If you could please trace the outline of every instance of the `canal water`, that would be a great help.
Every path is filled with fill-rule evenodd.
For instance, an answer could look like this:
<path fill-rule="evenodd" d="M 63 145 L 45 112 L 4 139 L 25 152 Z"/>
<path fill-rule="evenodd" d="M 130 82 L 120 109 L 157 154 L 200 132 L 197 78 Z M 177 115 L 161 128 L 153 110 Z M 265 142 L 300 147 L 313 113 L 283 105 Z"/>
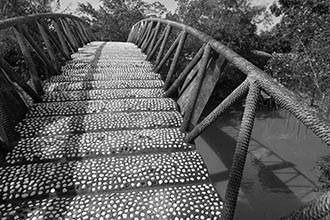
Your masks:
<path fill-rule="evenodd" d="M 257 113 L 246 163 L 236 211 L 235 219 L 274 220 L 286 215 L 320 194 L 317 190 L 319 174 L 317 167 L 317 163 L 321 158 L 329 153 L 328 147 L 308 129 L 286 110 L 281 109 L 269 111 L 258 111 Z M 238 110 L 233 109 L 220 118 L 201 135 L 196 141 L 197 150 L 200 152 L 204 159 L 209 171 L 211 179 L 218 192 L 224 198 L 230 168 L 238 134 L 242 112 Z"/>

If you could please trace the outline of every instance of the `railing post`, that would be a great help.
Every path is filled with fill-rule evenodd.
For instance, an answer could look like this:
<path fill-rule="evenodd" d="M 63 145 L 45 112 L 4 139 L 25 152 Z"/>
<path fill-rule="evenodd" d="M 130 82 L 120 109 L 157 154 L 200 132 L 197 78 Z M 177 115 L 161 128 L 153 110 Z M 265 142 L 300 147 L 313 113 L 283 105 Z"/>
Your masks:
<path fill-rule="evenodd" d="M 246 80 L 239 86 L 227 97 L 199 124 L 195 126 L 193 130 L 187 134 L 187 135 L 184 139 L 184 141 L 188 143 L 192 143 L 195 139 L 197 137 L 208 127 L 222 114 L 231 106 L 236 102 L 242 98 L 247 92 L 249 83 L 248 80 Z"/>
<path fill-rule="evenodd" d="M 171 32 L 172 27 L 169 25 L 167 25 L 165 35 L 163 40 L 159 51 L 156 59 L 155 66 L 157 66 L 161 60 L 166 44 L 168 40 L 168 38 Z"/>
<path fill-rule="evenodd" d="M 158 21 L 157 24 L 155 28 L 155 31 L 150 43 L 147 48 L 147 55 L 149 55 L 154 46 L 156 39 L 157 36 L 159 32 L 161 25 L 160 21 L 159 23 Z"/>
<path fill-rule="evenodd" d="M 66 42 L 60 27 L 58 23 L 58 19 L 57 21 L 56 17 L 53 21 L 54 26 L 59 39 L 62 47 L 67 57 L 70 57 L 71 55 L 70 50 L 69 52 L 69 48 Z"/>
<path fill-rule="evenodd" d="M 154 69 L 155 72 L 159 72 L 163 65 L 164 65 L 171 55 L 179 42 L 183 33 L 181 32 L 177 37 L 176 39 L 166 53 L 160 62 Z"/>
<path fill-rule="evenodd" d="M 1 146 L 0 150 L 3 147 L 7 149 L 8 147 L 9 149 L 8 145 L 9 141 L 3 125 L 2 124 L 1 120 L 0 123 L 0 146 Z"/>
<path fill-rule="evenodd" d="M 49 71 L 54 75 L 57 75 L 58 73 L 58 72 L 54 66 L 53 67 L 54 63 L 51 63 L 48 58 L 44 52 L 39 46 L 33 39 L 29 33 L 24 26 L 23 24 L 20 28 L 21 28 L 23 34 L 27 40 L 33 48 L 37 53 L 37 54 L 46 66 Z"/>
<path fill-rule="evenodd" d="M 144 26 L 142 21 L 141 23 L 139 23 L 137 30 L 137 32 L 134 37 L 134 44 L 138 45 L 138 44 L 140 40 L 141 35 L 142 37 L 142 32 L 143 32 L 145 27 Z"/>
<path fill-rule="evenodd" d="M 224 203 L 224 208 L 222 212 L 222 220 L 232 220 L 234 217 L 238 195 L 245 164 L 247 153 L 254 122 L 255 116 L 255 112 L 259 94 L 259 86 L 254 81 L 250 80 L 249 83 L 250 83 L 243 116 L 239 133 L 235 150 L 233 157 L 232 165 L 230 170 L 229 179 L 226 191 Z"/>
<path fill-rule="evenodd" d="M 59 25 L 59 27 L 65 39 L 65 41 L 66 41 L 70 51 L 72 51 L 69 53 L 73 54 L 72 53 L 76 52 L 75 49 L 74 45 L 73 44 L 69 38 L 67 31 L 66 31 L 60 18 L 55 18 L 57 22 Z"/>
<path fill-rule="evenodd" d="M 139 48 L 139 45 L 141 45 L 143 41 L 143 39 L 148 27 L 148 23 L 147 22 L 143 22 L 146 24 L 142 24 L 141 23 L 142 27 L 141 31 L 138 37 L 138 40 L 136 44 Z"/>
<path fill-rule="evenodd" d="M 73 34 L 77 41 L 77 43 L 79 47 L 83 47 L 84 45 L 84 41 L 82 37 L 82 35 L 81 37 L 78 29 L 75 25 L 72 25 L 73 30 L 72 28 L 72 30 Z"/>
<path fill-rule="evenodd" d="M 144 46 L 146 42 L 147 41 L 152 28 L 153 22 L 150 22 L 147 27 L 146 31 L 143 36 L 141 41 L 138 46 L 138 47 L 142 49 Z"/>
<path fill-rule="evenodd" d="M 69 25 L 65 19 L 66 18 L 63 18 L 59 20 L 61 21 L 63 25 L 63 29 L 67 32 L 67 37 L 68 35 L 69 40 L 71 43 L 75 52 L 77 52 L 79 47 L 77 41 L 74 36 Z"/>
<path fill-rule="evenodd" d="M 35 102 L 41 102 L 42 100 L 40 96 L 21 78 L 10 65 L 4 58 L 0 57 L 0 71 L 3 70 L 6 75 L 7 73 L 8 78 L 17 83 Z"/>
<path fill-rule="evenodd" d="M 163 89 L 166 90 L 167 90 L 170 84 L 173 77 L 173 76 L 175 69 L 177 63 L 182 49 L 187 35 L 186 31 L 183 31 L 181 35 L 180 40 L 179 42 L 174 56 L 170 67 L 167 75 Z"/>
<path fill-rule="evenodd" d="M 22 32 L 20 26 L 15 26 L 14 28 L 14 32 L 15 34 L 22 53 L 23 55 L 23 57 L 29 70 L 32 81 L 38 94 L 41 95 L 43 94 L 43 89 L 42 87 L 40 78 L 38 74 L 34 63 L 30 52 L 27 47 L 26 42 L 21 32 Z"/>
<path fill-rule="evenodd" d="M 165 93 L 163 97 L 168 97 L 172 96 L 175 91 L 183 84 L 187 76 L 194 67 L 202 57 L 205 46 L 204 44 L 195 55 L 191 62 L 188 64 L 179 76 L 171 86 Z"/>
<path fill-rule="evenodd" d="M 51 63 L 53 63 L 55 67 L 56 71 L 60 72 L 60 67 L 57 61 L 55 53 L 52 45 L 45 29 L 40 23 L 39 21 L 36 21 L 38 28 L 45 43 L 47 50 L 48 53 L 50 58 Z"/>
<path fill-rule="evenodd" d="M 198 95 L 204 75 L 208 62 L 211 50 L 209 43 L 207 43 L 205 47 L 203 55 L 201 59 L 201 64 L 196 77 L 196 86 L 192 91 L 186 110 L 183 117 L 183 121 L 180 130 L 182 131 L 180 132 L 185 132 L 189 129 L 191 118 L 193 114 L 194 108 Z"/>
<path fill-rule="evenodd" d="M 81 21 L 75 20 L 72 21 L 76 24 L 80 34 L 82 37 L 84 41 L 84 44 L 86 44 L 90 42 L 90 39 L 88 38 L 88 34 L 85 32 L 83 27 L 81 23 L 79 22 Z"/>
<path fill-rule="evenodd" d="M 132 42 L 132 40 L 134 36 L 135 30 L 137 25 L 133 25 L 130 31 L 129 35 L 127 39 L 127 42 Z"/>
<path fill-rule="evenodd" d="M 55 46 L 55 47 L 61 54 L 66 60 L 70 60 L 72 58 L 66 54 L 60 43 L 53 35 L 53 34 L 49 29 L 47 25 L 47 23 L 42 20 L 39 21 L 41 25 L 42 27 L 43 25 L 44 29 L 50 38 L 50 39 L 53 43 Z"/>
<path fill-rule="evenodd" d="M 165 28 L 163 32 L 159 38 L 154 46 L 152 46 L 150 53 L 148 53 L 146 60 L 149 61 L 150 61 L 157 49 L 160 45 L 161 44 L 164 37 L 167 29 Z"/>

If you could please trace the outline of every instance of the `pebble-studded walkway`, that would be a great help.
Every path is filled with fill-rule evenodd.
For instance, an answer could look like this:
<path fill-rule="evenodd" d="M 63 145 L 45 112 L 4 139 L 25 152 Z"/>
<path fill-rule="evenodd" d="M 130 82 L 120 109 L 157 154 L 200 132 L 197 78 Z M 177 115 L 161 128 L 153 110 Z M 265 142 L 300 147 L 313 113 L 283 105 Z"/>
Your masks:
<path fill-rule="evenodd" d="M 35 104 L 16 128 L 20 138 L 13 150 L 6 155 L 6 163 L 0 167 L 0 219 L 50 219 L 54 220 L 85 219 L 139 219 L 143 220 L 158 219 L 171 220 L 220 219 L 222 206 L 221 199 L 210 182 L 207 170 L 200 155 L 196 152 L 194 146 L 182 142 L 183 134 L 178 130 L 182 122 L 182 117 L 175 102 L 171 99 L 163 98 L 163 82 L 158 74 L 152 72 L 152 65 L 145 60 L 146 56 L 132 43 L 104 42 L 93 42 L 81 48 L 63 68 L 63 73 L 48 80 L 44 86 L 46 92 L 41 103 Z"/>

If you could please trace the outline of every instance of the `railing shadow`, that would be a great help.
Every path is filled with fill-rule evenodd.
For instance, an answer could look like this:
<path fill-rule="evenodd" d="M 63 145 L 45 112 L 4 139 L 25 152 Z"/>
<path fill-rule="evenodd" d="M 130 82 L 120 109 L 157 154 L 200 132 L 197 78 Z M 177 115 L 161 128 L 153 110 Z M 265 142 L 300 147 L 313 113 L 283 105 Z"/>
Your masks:
<path fill-rule="evenodd" d="M 266 146 L 254 138 L 252 134 L 247 161 L 242 182 L 235 219 L 277 219 L 289 213 L 303 204 L 316 196 L 315 188 L 317 188 L 315 181 L 311 179 L 300 170 L 293 161 L 288 161 L 272 149 L 272 145 Z M 196 141 L 197 149 L 202 155 L 209 170 L 211 180 L 222 197 L 225 194 L 228 178 L 238 134 L 241 116 L 233 112 L 226 115 L 208 128 Z M 273 120 L 284 119 L 280 114 L 275 114 L 269 117 Z M 265 114 L 262 114 L 259 120 L 262 121 L 266 119 Z"/>

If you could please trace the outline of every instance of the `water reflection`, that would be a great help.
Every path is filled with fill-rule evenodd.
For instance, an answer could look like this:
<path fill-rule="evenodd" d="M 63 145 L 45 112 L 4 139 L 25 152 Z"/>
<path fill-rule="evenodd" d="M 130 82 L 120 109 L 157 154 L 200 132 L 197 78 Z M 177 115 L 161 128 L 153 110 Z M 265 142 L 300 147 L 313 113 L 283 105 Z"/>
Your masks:
<path fill-rule="evenodd" d="M 320 141 L 312 132 L 308 130 L 297 120 L 284 110 L 280 109 L 279 110 L 268 112 L 259 111 L 256 118 L 243 178 L 235 219 L 270 219 L 268 220 L 276 219 L 289 213 L 303 204 L 319 195 L 316 189 L 319 175 L 316 168 L 316 162 L 329 153 L 327 146 Z M 211 179 L 220 194 L 224 197 L 226 187 L 235 146 L 240 124 L 240 120 L 242 115 L 241 111 L 233 110 L 221 118 L 202 134 L 196 141 L 197 149 L 202 155 L 208 167 Z"/>

